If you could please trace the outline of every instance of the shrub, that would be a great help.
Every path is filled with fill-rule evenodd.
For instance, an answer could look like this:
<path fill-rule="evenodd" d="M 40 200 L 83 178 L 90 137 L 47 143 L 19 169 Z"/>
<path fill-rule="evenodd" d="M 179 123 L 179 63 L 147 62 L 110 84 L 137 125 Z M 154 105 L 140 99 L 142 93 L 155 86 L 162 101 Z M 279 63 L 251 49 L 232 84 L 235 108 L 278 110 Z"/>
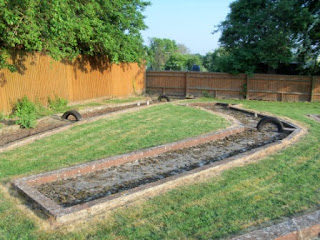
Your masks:
<path fill-rule="evenodd" d="M 14 116 L 18 118 L 18 120 L 16 120 L 16 124 L 18 124 L 23 128 L 34 128 L 36 125 L 36 119 L 37 113 L 35 104 L 32 102 L 25 96 L 26 97 L 24 97 L 16 103 L 14 110 Z"/>
<path fill-rule="evenodd" d="M 48 104 L 49 108 L 55 111 L 59 111 L 63 110 L 67 107 L 68 103 L 68 100 L 58 97 L 55 97 L 55 99 L 52 99 L 48 98 Z"/>

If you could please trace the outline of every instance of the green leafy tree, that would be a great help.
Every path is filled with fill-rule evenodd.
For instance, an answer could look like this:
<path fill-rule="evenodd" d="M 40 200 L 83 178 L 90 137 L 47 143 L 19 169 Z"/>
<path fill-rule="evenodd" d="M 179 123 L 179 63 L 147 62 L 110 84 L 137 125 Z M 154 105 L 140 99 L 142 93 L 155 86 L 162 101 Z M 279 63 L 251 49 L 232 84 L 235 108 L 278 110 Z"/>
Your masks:
<path fill-rule="evenodd" d="M 192 70 L 193 66 L 193 65 L 197 65 L 201 67 L 203 70 L 203 60 L 201 55 L 199 54 L 189 54 L 188 56 L 187 54 L 186 68 L 190 71 Z"/>
<path fill-rule="evenodd" d="M 320 2 L 315 0 L 298 0 L 296 3 L 296 9 L 301 10 L 300 14 L 296 14 L 296 16 L 293 20 L 291 26 L 295 33 L 296 40 L 299 44 L 297 48 L 297 60 L 300 64 L 303 73 L 308 74 L 320 74 L 320 63 L 319 59 L 320 53 Z"/>
<path fill-rule="evenodd" d="M 211 72 L 233 72 L 233 66 L 237 63 L 230 65 L 230 63 L 233 59 L 229 52 L 226 51 L 225 48 L 221 47 L 217 48 L 214 52 L 210 52 L 205 55 L 203 59 L 203 64 L 206 69 Z"/>
<path fill-rule="evenodd" d="M 151 38 L 150 41 L 150 45 L 148 49 L 149 64 L 148 68 L 154 70 L 164 70 L 166 66 L 166 62 L 170 59 L 171 55 L 178 52 L 178 47 L 177 43 L 173 40 L 168 39 L 164 38 L 165 39 L 157 38 Z"/>
<path fill-rule="evenodd" d="M 259 64 L 265 64 L 271 73 L 282 64 L 290 63 L 295 55 L 301 64 L 310 74 L 311 66 L 316 67 L 319 54 L 319 7 L 320 9 L 319 1 L 311 0 L 300 0 L 296 1 L 290 0 L 254 0 L 250 1 L 242 0 L 237 0 L 230 5 L 231 11 L 226 20 L 221 23 L 216 31 L 221 30 L 222 34 L 220 40 L 221 46 L 230 54 L 224 59 L 229 65 L 228 71 L 233 73 L 242 72 L 254 73 Z"/>
<path fill-rule="evenodd" d="M 186 70 L 187 56 L 179 53 L 173 53 L 166 62 L 165 65 L 165 70 L 172 70 L 179 71 Z"/>
<path fill-rule="evenodd" d="M 254 72 L 258 63 L 265 63 L 271 70 L 277 68 L 280 63 L 287 63 L 291 61 L 292 54 L 291 50 L 294 46 L 291 40 L 292 32 L 286 27 L 289 25 L 291 18 L 285 18 L 292 14 L 291 4 L 280 4 L 285 1 L 267 0 L 253 0 L 249 1 L 243 0 L 239 0 L 234 2 L 230 5 L 231 11 L 228 15 L 225 21 L 220 24 L 219 29 L 223 31 L 220 40 L 221 45 L 230 55 L 228 61 L 234 73 L 241 72 Z"/>
<path fill-rule="evenodd" d="M 11 50 L 16 49 L 22 50 L 30 52 L 35 51 L 41 51 L 51 56 L 56 60 L 67 59 L 71 60 L 80 54 L 99 57 L 106 56 L 109 62 L 113 63 L 124 62 L 140 62 L 145 56 L 145 51 L 140 31 L 146 28 L 142 12 L 149 3 L 141 0 L 116 0 L 112 1 L 90 0 L 48 0 L 44 1 L 38 0 L 0 0 L 0 68 L 8 68 L 12 70 L 14 66 L 9 64 L 7 60 L 10 56 Z"/>

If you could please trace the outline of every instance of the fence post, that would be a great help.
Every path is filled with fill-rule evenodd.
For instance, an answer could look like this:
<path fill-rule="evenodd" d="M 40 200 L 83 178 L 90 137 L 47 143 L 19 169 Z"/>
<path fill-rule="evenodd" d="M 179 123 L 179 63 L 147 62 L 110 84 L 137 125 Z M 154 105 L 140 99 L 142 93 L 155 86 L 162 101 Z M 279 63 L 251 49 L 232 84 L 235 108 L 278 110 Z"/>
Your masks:
<path fill-rule="evenodd" d="M 249 100 L 249 76 L 250 75 L 246 74 L 246 81 L 245 86 L 246 84 L 245 91 L 245 99 L 248 100 Z"/>
<path fill-rule="evenodd" d="M 311 89 L 310 102 L 313 102 L 314 98 L 315 86 L 315 78 L 313 75 L 311 78 Z"/>
<path fill-rule="evenodd" d="M 185 96 L 188 97 L 189 95 L 189 85 L 188 76 L 188 72 L 186 72 L 185 75 Z"/>

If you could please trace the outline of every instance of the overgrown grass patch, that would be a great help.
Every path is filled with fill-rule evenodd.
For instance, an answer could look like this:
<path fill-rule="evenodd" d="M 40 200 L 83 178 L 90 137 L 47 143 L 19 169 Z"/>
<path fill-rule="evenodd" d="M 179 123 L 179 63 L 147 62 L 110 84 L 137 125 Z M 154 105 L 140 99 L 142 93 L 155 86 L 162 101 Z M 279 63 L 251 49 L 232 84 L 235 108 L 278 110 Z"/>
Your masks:
<path fill-rule="evenodd" d="M 249 101 L 237 101 L 246 107 L 289 117 L 299 121 L 309 127 L 309 133 L 300 142 L 255 164 L 229 170 L 207 182 L 179 188 L 161 196 L 156 197 L 145 203 L 117 211 L 109 218 L 96 223 L 87 223 L 84 228 L 71 232 L 60 230 L 52 232 L 40 231 L 38 227 L 6 199 L 0 201 L 0 230 L 7 239 L 13 239 L 19 237 L 27 239 L 39 238 L 44 239 L 180 239 L 217 239 L 239 233 L 245 229 L 270 221 L 279 221 L 284 218 L 318 209 L 320 205 L 320 123 L 308 118 L 305 114 L 320 114 L 320 103 L 292 103 Z M 45 140 L 16 151 L 0 155 L 1 163 L 5 160 L 9 164 L 0 166 L 1 173 L 5 169 L 5 175 L 0 176 L 4 179 L 20 174 L 27 174 L 64 166 L 79 161 L 86 161 L 84 157 L 77 158 L 72 155 L 77 153 L 84 154 L 87 149 L 93 149 L 90 142 L 95 139 L 89 135 L 96 129 L 104 131 L 103 127 L 99 127 L 100 122 L 96 122 L 98 126 L 92 125 L 82 128 L 78 127 L 84 136 L 88 135 L 88 142 L 77 142 L 77 135 L 67 134 L 74 141 L 73 145 L 84 150 L 71 152 L 69 156 L 61 159 L 61 152 L 55 155 L 54 151 L 41 145 L 53 144 L 60 139 L 66 144 L 63 134 Z M 124 124 L 131 125 L 131 130 L 119 128 L 114 118 L 105 127 L 119 137 L 120 144 L 125 144 L 128 151 L 134 148 L 136 143 L 124 140 L 131 135 L 136 135 L 151 131 L 155 128 L 163 129 L 166 123 L 172 128 L 186 127 L 185 111 L 183 107 L 170 108 L 169 105 L 161 105 L 151 111 L 149 116 L 139 118 L 140 114 L 132 114 L 121 117 Z M 140 146 L 156 141 L 171 141 L 174 137 L 170 133 L 155 135 L 155 133 L 146 134 L 148 140 L 137 137 L 142 142 Z M 140 129 L 140 123 L 146 124 L 152 120 L 156 123 L 155 127 Z M 193 123 L 184 130 L 189 133 L 199 128 L 199 123 Z M 168 114 L 166 118 L 168 123 L 159 120 L 164 114 Z M 32 152 L 43 153 L 41 158 L 33 156 Z M 118 146 L 107 154 L 117 154 Z M 9 215 L 20 220 L 13 222 Z M 28 159 L 23 167 L 20 162 Z M 215 101 L 211 99 L 201 99 L 201 101 Z M 199 119 L 209 118 L 210 114 L 203 118 L 197 115 Z M 17 164 L 19 171 L 12 169 Z M 48 162 L 40 160 L 48 158 Z M 86 149 L 85 143 L 90 146 Z"/>

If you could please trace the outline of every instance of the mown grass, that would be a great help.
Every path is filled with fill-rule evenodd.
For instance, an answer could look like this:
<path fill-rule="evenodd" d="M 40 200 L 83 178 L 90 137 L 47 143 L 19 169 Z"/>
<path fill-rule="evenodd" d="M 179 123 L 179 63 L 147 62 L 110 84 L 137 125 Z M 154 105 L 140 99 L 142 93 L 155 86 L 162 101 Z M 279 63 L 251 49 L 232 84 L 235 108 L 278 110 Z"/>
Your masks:
<path fill-rule="evenodd" d="M 126 103 L 137 101 L 146 99 L 143 97 L 129 97 L 131 98 L 117 99 L 109 99 L 104 101 L 104 103 L 111 103 L 115 104 Z"/>
<path fill-rule="evenodd" d="M 294 103 L 243 101 L 237 101 L 247 107 L 290 117 L 303 123 L 309 127 L 309 134 L 300 142 L 255 164 L 229 170 L 207 182 L 183 187 L 152 199 L 145 203 L 117 211 L 107 220 L 102 220 L 97 223 L 87 223 L 84 229 L 71 232 L 61 230 L 52 232 L 40 231 L 37 225 L 17 211 L 15 206 L 7 200 L 0 200 L 0 229 L 4 229 L 1 234 L 10 239 L 18 237 L 29 239 L 35 238 L 46 239 L 181 239 L 216 239 L 239 233 L 245 229 L 270 221 L 277 221 L 290 216 L 319 208 L 320 202 L 320 123 L 306 117 L 306 114 L 316 114 L 320 112 L 320 103 Z M 46 168 L 36 164 L 32 169 L 26 168 L 15 174 L 13 170 L 7 171 L 7 176 L 42 170 Z M 15 158 L 19 155 L 6 155 L 13 164 L 19 162 Z M 201 101 L 212 101 L 212 99 L 201 99 Z M 60 165 L 66 165 L 67 161 L 62 161 Z M 197 123 L 191 127 L 198 128 Z M 16 217 L 17 221 L 10 223 Z"/>

